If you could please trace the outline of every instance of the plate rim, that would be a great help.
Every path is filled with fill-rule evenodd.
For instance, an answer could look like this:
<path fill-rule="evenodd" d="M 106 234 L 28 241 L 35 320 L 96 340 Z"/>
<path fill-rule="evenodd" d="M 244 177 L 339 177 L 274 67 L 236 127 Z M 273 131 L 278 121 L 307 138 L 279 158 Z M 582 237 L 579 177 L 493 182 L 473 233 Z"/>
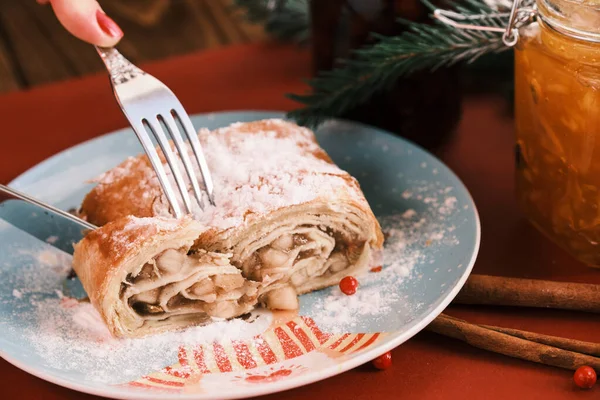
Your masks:
<path fill-rule="evenodd" d="M 216 397 L 203 393 L 155 393 L 148 391 L 133 391 L 116 386 L 95 387 L 72 382 L 48 372 L 41 371 L 8 355 L 0 349 L 0 356 L 9 363 L 25 372 L 38 378 L 65 388 L 88 394 L 116 399 L 154 400 L 159 399 L 239 399 L 282 392 L 324 380 L 348 371 L 366 363 L 380 355 L 399 346 L 419 333 L 445 310 L 463 287 L 471 273 L 479 255 L 481 240 L 481 221 L 474 199 L 464 183 L 451 168 L 436 156 L 421 146 L 408 139 L 395 135 L 391 132 L 371 125 L 342 118 L 331 118 L 326 123 L 339 122 L 346 123 L 379 132 L 417 148 L 443 165 L 454 179 L 461 185 L 473 214 L 475 227 L 475 235 L 472 254 L 460 277 L 453 287 L 431 312 L 409 329 L 388 339 L 378 345 L 365 349 L 358 355 L 320 370 L 306 373 L 293 378 L 247 388 L 244 392 L 229 394 L 225 397 Z M 70 146 L 50 156 L 27 169 L 9 182 L 9 186 L 20 180 L 25 179 L 25 175 L 42 168 L 77 147 L 101 140 L 109 136 L 121 134 L 132 129 L 128 126 L 105 133 Z M 249 113 L 272 114 L 272 118 L 286 118 L 286 112 L 281 110 L 251 109 L 236 109 L 190 114 L 190 117 L 218 117 L 223 115 Z M 319 126 L 315 131 L 323 127 Z"/>

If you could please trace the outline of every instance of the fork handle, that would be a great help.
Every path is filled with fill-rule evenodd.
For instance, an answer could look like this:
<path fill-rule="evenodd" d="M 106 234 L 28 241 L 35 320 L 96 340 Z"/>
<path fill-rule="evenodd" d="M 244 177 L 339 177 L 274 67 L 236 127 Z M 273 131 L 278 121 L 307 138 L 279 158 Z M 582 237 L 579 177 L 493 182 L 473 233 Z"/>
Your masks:
<path fill-rule="evenodd" d="M 145 74 L 145 72 L 138 68 L 128 60 L 117 50 L 113 47 L 109 48 L 94 46 L 104 63 L 106 68 L 110 75 L 111 81 L 114 86 L 123 84 L 137 77 Z"/>

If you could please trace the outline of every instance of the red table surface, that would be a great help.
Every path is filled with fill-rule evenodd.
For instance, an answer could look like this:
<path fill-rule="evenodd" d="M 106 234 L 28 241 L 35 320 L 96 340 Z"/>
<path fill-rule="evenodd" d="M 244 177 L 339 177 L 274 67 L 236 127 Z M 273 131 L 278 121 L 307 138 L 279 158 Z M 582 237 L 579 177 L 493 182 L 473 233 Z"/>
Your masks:
<path fill-rule="evenodd" d="M 518 360 L 473 348 L 457 341 L 426 332 L 422 332 L 393 351 L 394 367 L 378 373 L 367 365 L 311 385 L 264 397 L 274 399 L 368 399 L 372 398 L 449 399 L 519 398 L 534 399 L 599 398 L 600 386 L 588 392 L 575 389 L 569 371 Z M 513 143 L 512 120 L 502 114 L 502 102 L 491 98 L 466 100 L 463 118 L 456 137 L 441 157 L 461 178 L 472 194 L 479 211 L 483 227 L 481 250 L 475 266 L 475 273 L 600 283 L 600 271 L 582 266 L 544 238 L 527 223 L 518 212 L 513 193 Z M 172 88 L 190 113 L 242 109 L 265 110 L 289 110 L 297 105 L 283 95 L 304 90 L 302 79 L 310 75 L 309 54 L 305 51 L 277 45 L 246 45 L 185 56 L 141 66 Z M 2 131 L 0 182 L 5 183 L 52 154 L 86 140 L 128 125 L 114 101 L 106 75 L 102 75 L 54 84 L 28 91 L 0 96 Z M 465 307 L 451 306 L 448 312 L 471 321 L 517 328 L 591 341 L 597 340 L 600 333 L 600 322 L 597 315 L 552 310 L 491 307 Z M 1 398 L 85 399 L 93 398 L 36 378 L 0 359 Z"/>

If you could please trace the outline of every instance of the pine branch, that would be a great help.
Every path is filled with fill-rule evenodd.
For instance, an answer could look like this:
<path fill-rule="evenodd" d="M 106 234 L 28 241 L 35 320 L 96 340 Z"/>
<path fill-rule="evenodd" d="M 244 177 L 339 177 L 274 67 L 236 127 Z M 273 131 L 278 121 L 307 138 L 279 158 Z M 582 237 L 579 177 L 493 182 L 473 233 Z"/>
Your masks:
<path fill-rule="evenodd" d="M 279 40 L 286 41 L 290 41 L 301 44 L 307 43 L 309 39 L 310 26 L 309 9 L 308 0 L 234 0 L 234 6 L 243 12 L 250 23 L 263 25 L 266 32 Z"/>
<path fill-rule="evenodd" d="M 342 66 L 330 71 L 322 72 L 308 83 L 314 92 L 304 95 L 291 94 L 287 96 L 305 105 L 305 107 L 291 112 L 287 115 L 303 125 L 316 126 L 327 118 L 341 115 L 366 101 L 375 93 L 392 87 L 399 78 L 424 69 L 434 71 L 439 68 L 451 66 L 459 62 L 471 63 L 484 54 L 501 51 L 505 48 L 500 35 L 495 35 L 485 32 L 472 34 L 440 24 L 429 25 L 425 24 L 411 23 L 405 33 L 392 37 L 379 37 L 380 41 L 371 47 L 361 49 L 354 51 L 355 58 L 347 60 Z"/>
<path fill-rule="evenodd" d="M 330 71 L 324 71 L 308 82 L 313 92 L 306 95 L 290 94 L 287 96 L 305 106 L 288 113 L 288 117 L 295 119 L 299 124 L 315 127 L 328 118 L 340 116 L 362 104 L 378 92 L 391 89 L 397 80 L 418 71 L 425 70 L 431 71 L 461 63 L 471 64 L 483 55 L 500 52 L 508 49 L 502 41 L 502 34 L 484 31 L 455 29 L 436 20 L 433 24 L 424 24 L 404 21 L 407 28 L 405 32 L 397 36 L 387 37 L 375 36 L 379 41 L 373 46 L 354 50 L 351 57 L 343 62 L 340 66 Z M 497 14 L 509 11 L 494 9 L 481 0 L 461 0 L 461 7 L 454 6 L 454 10 L 462 14 L 477 17 L 476 24 L 498 27 L 506 27 L 509 16 Z"/>

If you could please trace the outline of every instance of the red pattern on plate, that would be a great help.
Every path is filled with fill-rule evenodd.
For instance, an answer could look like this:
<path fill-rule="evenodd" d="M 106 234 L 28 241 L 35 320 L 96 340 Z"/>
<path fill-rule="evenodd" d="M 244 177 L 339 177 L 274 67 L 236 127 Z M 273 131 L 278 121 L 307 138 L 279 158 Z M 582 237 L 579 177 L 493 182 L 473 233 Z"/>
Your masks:
<path fill-rule="evenodd" d="M 311 318 L 302 316 L 271 328 L 247 341 L 234 341 L 200 345 L 192 347 L 180 346 L 177 363 L 128 383 L 129 386 L 153 390 L 183 390 L 187 387 L 197 385 L 203 375 L 240 371 L 243 375 L 237 375 L 232 379 L 249 383 L 268 383 L 289 377 L 294 372 L 302 373 L 309 368 L 299 365 L 272 367 L 266 372 L 250 372 L 254 369 L 296 358 L 317 351 L 342 355 L 362 351 L 375 343 L 384 333 L 356 333 L 334 334 L 322 332 Z"/>
<path fill-rule="evenodd" d="M 287 367 L 282 367 L 278 369 L 271 368 L 270 371 L 265 372 L 256 374 L 248 373 L 243 376 L 236 376 L 235 378 L 238 380 L 242 380 L 249 383 L 265 383 L 274 382 L 289 376 L 293 373 L 298 371 L 303 372 L 307 369 L 306 367 L 294 365 Z"/>

